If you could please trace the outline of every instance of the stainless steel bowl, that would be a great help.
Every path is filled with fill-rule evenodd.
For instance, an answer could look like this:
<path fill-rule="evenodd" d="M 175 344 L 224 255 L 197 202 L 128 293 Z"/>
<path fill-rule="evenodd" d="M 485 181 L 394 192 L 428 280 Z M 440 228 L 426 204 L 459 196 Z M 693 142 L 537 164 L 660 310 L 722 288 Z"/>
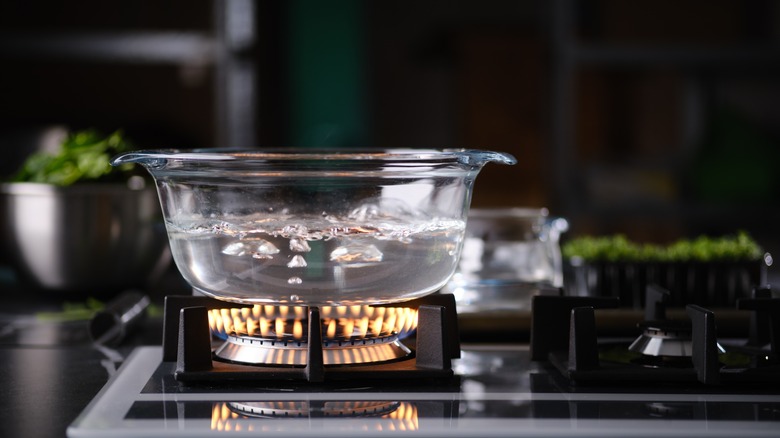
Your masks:
<path fill-rule="evenodd" d="M 0 246 L 2 250 L 2 264 L 9 266 L 14 270 L 21 284 L 37 289 L 86 295 L 107 295 L 131 287 L 144 287 L 165 269 L 171 258 L 157 196 L 153 188 L 133 187 L 123 184 L 87 184 L 64 187 L 34 183 L 8 183 L 0 185 Z"/>

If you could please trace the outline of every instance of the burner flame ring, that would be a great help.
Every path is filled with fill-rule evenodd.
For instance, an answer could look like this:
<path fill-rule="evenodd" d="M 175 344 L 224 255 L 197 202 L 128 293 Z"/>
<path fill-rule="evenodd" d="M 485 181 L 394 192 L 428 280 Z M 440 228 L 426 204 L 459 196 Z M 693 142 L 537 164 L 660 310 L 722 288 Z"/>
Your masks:
<path fill-rule="evenodd" d="M 309 344 L 305 334 L 308 326 L 307 312 L 303 306 L 261 306 L 257 305 L 251 308 L 231 309 L 212 309 L 209 313 L 209 323 L 213 335 L 225 342 L 214 351 L 216 360 L 253 365 L 294 366 L 305 366 Z M 322 341 L 324 365 L 333 365 L 377 363 L 396 360 L 411 355 L 411 350 L 399 341 L 417 328 L 417 309 L 398 307 L 351 306 L 347 307 L 322 307 Z"/>
<path fill-rule="evenodd" d="M 301 366 L 306 365 L 307 358 L 308 342 L 304 340 L 285 340 L 257 338 L 232 334 L 223 345 L 215 351 L 216 358 L 231 362 L 256 365 Z M 402 344 L 395 335 L 380 338 L 362 339 L 354 339 L 350 341 L 323 341 L 323 359 L 324 365 L 336 365 L 386 362 L 411 355 L 411 350 Z"/>

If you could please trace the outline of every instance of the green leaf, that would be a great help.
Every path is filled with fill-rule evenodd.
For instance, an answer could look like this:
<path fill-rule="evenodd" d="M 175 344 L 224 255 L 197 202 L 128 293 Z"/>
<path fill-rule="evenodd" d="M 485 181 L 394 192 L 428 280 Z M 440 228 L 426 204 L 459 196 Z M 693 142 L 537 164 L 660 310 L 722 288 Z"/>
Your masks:
<path fill-rule="evenodd" d="M 570 259 L 576 257 L 588 261 L 667 262 L 682 262 L 697 261 L 701 262 L 720 261 L 751 261 L 760 259 L 764 253 L 762 249 L 745 231 L 740 231 L 736 235 L 716 237 L 700 236 L 693 240 L 682 239 L 667 245 L 643 244 L 630 241 L 623 235 L 603 236 L 585 236 L 573 239 L 564 244 L 562 250 L 565 257 Z"/>
<path fill-rule="evenodd" d="M 111 167 L 110 162 L 111 156 L 132 149 L 131 144 L 124 139 L 121 131 L 116 131 L 106 137 L 94 130 L 85 130 L 70 134 L 63 142 L 58 152 L 54 154 L 40 152 L 31 155 L 13 178 L 12 182 L 31 182 L 46 183 L 61 186 L 68 186 L 81 181 L 99 181 L 117 175 L 132 173 L 132 166 Z"/>

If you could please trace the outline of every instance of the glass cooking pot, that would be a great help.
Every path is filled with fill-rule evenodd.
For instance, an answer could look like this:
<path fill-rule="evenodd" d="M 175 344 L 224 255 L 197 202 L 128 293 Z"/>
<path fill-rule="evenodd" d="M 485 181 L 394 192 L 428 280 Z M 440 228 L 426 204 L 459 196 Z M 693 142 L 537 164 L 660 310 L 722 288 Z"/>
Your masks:
<path fill-rule="evenodd" d="M 233 150 L 205 149 L 141 151 L 116 156 L 111 164 L 142 163 L 155 179 L 174 260 L 183 277 L 194 289 L 206 295 L 227 301 L 262 304 L 327 305 L 382 304 L 404 301 L 432 293 L 443 286 L 455 270 L 461 250 L 474 180 L 486 162 L 513 164 L 517 161 L 509 154 L 470 150 L 345 150 L 341 151 L 281 149 L 275 150 Z"/>

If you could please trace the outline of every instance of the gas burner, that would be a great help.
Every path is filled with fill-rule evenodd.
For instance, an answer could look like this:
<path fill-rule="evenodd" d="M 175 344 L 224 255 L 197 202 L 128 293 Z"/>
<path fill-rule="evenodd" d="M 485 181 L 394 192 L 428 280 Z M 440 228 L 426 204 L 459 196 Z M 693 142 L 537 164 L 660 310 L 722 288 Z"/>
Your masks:
<path fill-rule="evenodd" d="M 650 356 L 689 357 L 692 355 L 691 341 L 691 333 L 692 329 L 689 321 L 681 321 L 667 320 L 665 321 L 646 321 L 639 324 L 639 328 L 642 329 L 642 334 L 628 347 L 629 351 L 635 352 Z"/>
<path fill-rule="evenodd" d="M 163 362 L 176 362 L 175 378 L 181 382 L 261 381 L 352 382 L 369 380 L 373 383 L 398 379 L 452 379 L 451 359 L 459 357 L 460 351 L 453 295 L 440 294 L 390 306 L 313 307 L 257 306 L 229 303 L 202 296 L 166 296 L 163 344 Z"/>
<path fill-rule="evenodd" d="M 215 352 L 216 358 L 231 362 L 254 365 L 269 364 L 299 366 L 306 365 L 309 344 L 306 340 L 265 338 L 246 336 L 230 335 L 225 342 Z M 370 363 L 379 363 L 403 358 L 411 354 L 411 350 L 399 341 L 396 334 L 380 337 L 333 341 L 323 341 L 323 359 L 324 365 L 336 365 Z"/>
<path fill-rule="evenodd" d="M 211 309 L 208 315 L 211 334 L 225 341 L 215 352 L 215 359 L 242 364 L 257 365 L 269 364 L 281 366 L 298 366 L 306 364 L 309 345 L 307 309 L 301 306 L 285 306 L 255 305 L 251 307 Z M 335 307 L 328 306 L 320 308 L 323 358 L 325 365 L 336 365 L 385 362 L 400 359 L 410 355 L 412 351 L 400 342 L 416 330 L 418 314 L 417 309 L 405 307 L 379 307 L 363 306 Z"/>
<path fill-rule="evenodd" d="M 602 383 L 631 382 L 645 384 L 652 382 L 696 382 L 708 385 L 723 384 L 780 384 L 780 359 L 778 355 L 780 339 L 780 300 L 767 294 L 767 288 L 756 289 L 753 298 L 739 299 L 737 309 L 753 311 L 759 317 L 752 319 L 751 338 L 743 345 L 722 347 L 716 339 L 715 312 L 695 305 L 688 305 L 685 310 L 691 321 L 677 321 L 665 320 L 665 291 L 655 287 L 647 290 L 646 317 L 648 321 L 639 325 L 643 332 L 632 344 L 617 344 L 613 341 L 599 340 L 596 333 L 594 308 L 616 308 L 620 304 L 616 298 L 592 297 L 534 296 L 531 338 L 531 354 L 533 360 L 548 361 L 569 380 L 576 383 Z M 755 345 L 768 338 L 770 343 L 765 347 Z"/>
<path fill-rule="evenodd" d="M 408 307 L 364 306 L 356 305 L 339 307 L 329 306 L 320 307 L 322 330 L 325 341 L 346 341 L 384 337 L 396 335 L 402 340 L 417 328 L 417 309 Z M 209 325 L 213 334 L 224 339 L 232 333 L 254 337 L 285 339 L 297 342 L 306 336 L 307 318 L 307 308 L 303 306 L 284 306 L 258 305 L 239 307 L 228 307 L 226 302 L 223 308 L 214 308 L 209 311 Z"/>
<path fill-rule="evenodd" d="M 669 358 L 689 358 L 693 355 L 692 346 L 692 327 L 690 321 L 676 320 L 657 320 L 653 321 L 645 321 L 638 324 L 638 327 L 642 330 L 642 334 L 628 346 L 628 350 L 634 352 L 639 353 L 645 356 Z M 717 346 L 719 354 L 725 353 L 725 349 L 719 344 Z"/>

